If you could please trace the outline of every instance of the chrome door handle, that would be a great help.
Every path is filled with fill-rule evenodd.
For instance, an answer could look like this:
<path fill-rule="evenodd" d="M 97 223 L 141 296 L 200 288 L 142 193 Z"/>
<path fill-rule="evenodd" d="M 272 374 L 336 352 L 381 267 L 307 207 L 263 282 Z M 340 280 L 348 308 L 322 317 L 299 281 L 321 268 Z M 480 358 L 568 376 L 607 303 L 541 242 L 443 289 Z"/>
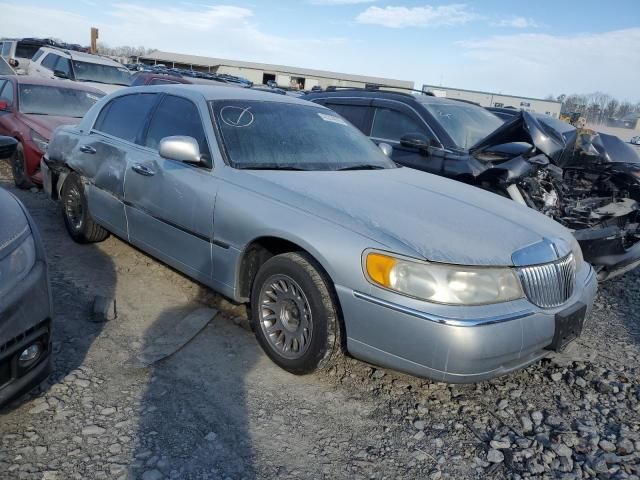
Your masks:
<path fill-rule="evenodd" d="M 146 166 L 142 164 L 135 164 L 130 168 L 135 172 L 144 176 L 151 176 L 155 175 L 155 171 L 154 171 L 150 169 Z"/>
<path fill-rule="evenodd" d="M 96 149 L 88 145 L 82 145 L 79 150 L 84 153 L 90 154 L 94 154 L 96 153 Z"/>

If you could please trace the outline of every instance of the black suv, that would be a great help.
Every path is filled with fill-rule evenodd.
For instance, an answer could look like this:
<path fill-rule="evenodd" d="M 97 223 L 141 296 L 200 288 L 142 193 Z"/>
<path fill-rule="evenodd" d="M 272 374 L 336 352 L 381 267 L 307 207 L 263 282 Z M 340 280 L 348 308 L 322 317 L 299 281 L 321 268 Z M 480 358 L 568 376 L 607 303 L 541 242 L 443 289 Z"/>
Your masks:
<path fill-rule="evenodd" d="M 601 135 L 589 136 L 579 135 L 574 127 L 552 117 L 514 110 L 506 120 L 474 103 L 437 97 L 427 93 L 389 90 L 385 87 L 374 86 L 363 89 L 330 87 L 324 92 L 308 94 L 301 98 L 329 107 L 348 120 L 379 145 L 386 143 L 392 147 L 391 158 L 399 164 L 465 182 L 504 196 L 535 209 L 573 230 L 587 260 L 594 265 L 601 281 L 640 265 L 640 159 L 635 152 L 616 137 Z M 613 166 L 624 164 L 623 171 Z"/>

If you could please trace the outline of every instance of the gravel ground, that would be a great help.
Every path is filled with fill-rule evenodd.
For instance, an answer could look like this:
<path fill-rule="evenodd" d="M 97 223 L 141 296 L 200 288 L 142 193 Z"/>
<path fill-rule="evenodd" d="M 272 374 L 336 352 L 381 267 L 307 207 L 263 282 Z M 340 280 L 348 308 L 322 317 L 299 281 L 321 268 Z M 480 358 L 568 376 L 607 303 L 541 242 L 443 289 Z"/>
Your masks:
<path fill-rule="evenodd" d="M 42 192 L 15 191 L 6 165 L 0 163 L 0 185 L 13 191 L 23 200 L 41 228 L 49 258 L 55 307 L 54 372 L 36 391 L 0 412 L 0 479 L 157 479 L 352 478 L 356 479 L 521 478 L 640 478 L 640 463 L 640 271 L 602 285 L 592 317 L 583 336 L 562 355 L 554 355 L 519 373 L 474 385 L 452 386 L 407 376 L 346 358 L 326 374 L 297 377 L 278 369 L 261 352 L 248 328 L 244 308 L 230 303 L 112 236 L 100 245 L 75 245 L 65 233 L 59 210 Z M 137 360 L 146 348 L 163 342 L 181 318 L 202 305 L 219 309 L 219 313 L 189 344 L 171 356 L 145 368 Z M 118 318 L 106 323 L 92 323 L 91 308 L 95 295 L 115 296 L 118 301 Z"/>

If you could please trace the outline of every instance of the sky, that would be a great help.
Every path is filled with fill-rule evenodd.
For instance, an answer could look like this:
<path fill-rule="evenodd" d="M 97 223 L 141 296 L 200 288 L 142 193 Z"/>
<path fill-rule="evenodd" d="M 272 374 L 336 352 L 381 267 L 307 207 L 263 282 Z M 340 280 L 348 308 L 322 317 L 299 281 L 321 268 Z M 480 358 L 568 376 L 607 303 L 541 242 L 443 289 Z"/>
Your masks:
<path fill-rule="evenodd" d="M 131 45 L 174 52 L 286 65 L 414 81 L 417 88 L 427 84 L 537 97 L 573 93 L 606 92 L 621 100 L 640 101 L 640 13 L 638 0 L 535 0 L 490 0 L 458 2 L 399 0 L 241 0 L 180 2 L 164 0 L 115 1 L 75 0 L 4 2 L 0 0 L 3 21 L 0 27 L 0 37 L 53 37 L 72 43 L 89 44 L 90 26 L 99 27 L 100 41 L 110 46 Z"/>

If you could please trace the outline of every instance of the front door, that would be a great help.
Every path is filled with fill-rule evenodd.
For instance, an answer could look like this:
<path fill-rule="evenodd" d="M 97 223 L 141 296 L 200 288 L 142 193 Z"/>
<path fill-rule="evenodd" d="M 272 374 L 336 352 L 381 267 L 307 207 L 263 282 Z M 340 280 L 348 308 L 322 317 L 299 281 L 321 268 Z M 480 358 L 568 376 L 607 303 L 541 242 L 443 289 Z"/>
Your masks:
<path fill-rule="evenodd" d="M 429 139 L 435 138 L 424 122 L 413 109 L 401 103 L 394 101 L 376 99 L 373 103 L 374 112 L 370 137 L 377 144 L 384 142 L 393 147 L 392 159 L 401 165 L 433 173 L 440 173 L 442 166 L 442 159 L 426 153 L 417 149 L 401 145 L 400 140 L 403 136 L 410 134 L 419 134 Z"/>
<path fill-rule="evenodd" d="M 125 202 L 130 242 L 183 272 L 205 283 L 210 283 L 212 274 L 211 241 L 213 237 L 213 212 L 218 183 L 212 172 L 208 146 L 202 123 L 202 116 L 195 103 L 185 98 L 166 94 L 161 101 L 150 120 L 143 142 L 143 150 L 135 157 L 129 157 L 125 181 Z M 161 157 L 157 151 L 162 138 L 175 135 L 188 136 L 197 140 L 207 165 L 194 165 Z"/>

